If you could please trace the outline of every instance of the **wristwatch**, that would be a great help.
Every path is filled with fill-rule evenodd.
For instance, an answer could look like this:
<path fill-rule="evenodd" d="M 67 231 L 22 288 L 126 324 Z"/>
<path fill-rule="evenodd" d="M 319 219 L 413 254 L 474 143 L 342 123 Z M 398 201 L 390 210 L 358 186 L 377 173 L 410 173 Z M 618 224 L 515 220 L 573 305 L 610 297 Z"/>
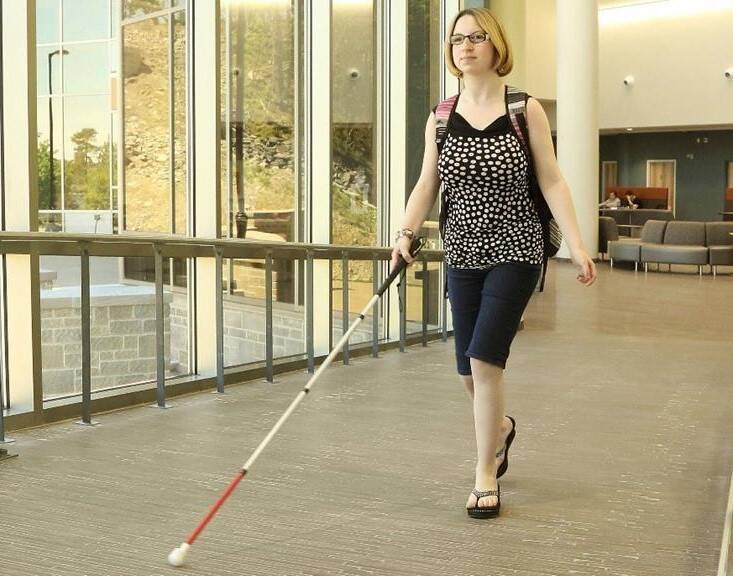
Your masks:
<path fill-rule="evenodd" d="M 409 238 L 411 241 L 414 237 L 414 233 L 412 229 L 408 228 L 401 228 L 396 231 L 395 238 L 395 242 L 399 240 L 400 238 L 405 237 Z"/>

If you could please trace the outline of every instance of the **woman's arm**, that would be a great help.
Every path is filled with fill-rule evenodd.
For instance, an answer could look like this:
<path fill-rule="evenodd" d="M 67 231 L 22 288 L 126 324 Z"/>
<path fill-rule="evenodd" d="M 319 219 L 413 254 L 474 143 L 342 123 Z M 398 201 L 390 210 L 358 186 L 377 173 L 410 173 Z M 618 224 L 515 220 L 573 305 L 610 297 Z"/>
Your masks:
<path fill-rule="evenodd" d="M 549 122 L 543 109 L 537 100 L 530 98 L 527 103 L 527 122 L 533 163 L 539 186 L 571 252 L 572 259 L 580 268 L 579 280 L 588 285 L 592 284 L 596 276 L 595 266 L 582 240 L 569 188 L 559 168 L 553 146 Z"/>
<path fill-rule="evenodd" d="M 409 197 L 405 212 L 400 224 L 400 228 L 410 228 L 417 234 L 434 204 L 439 187 L 439 178 L 437 166 L 438 156 L 435 140 L 436 131 L 434 114 L 431 113 L 426 123 L 425 133 L 424 154 L 420 176 Z"/>
<path fill-rule="evenodd" d="M 435 141 L 435 115 L 431 113 L 426 123 L 423 163 L 420 176 L 411 193 L 399 226 L 401 228 L 408 228 L 417 234 L 434 204 L 439 190 L 438 157 L 437 147 Z M 403 238 L 395 243 L 392 255 L 392 267 L 397 263 L 397 255 L 401 254 L 408 263 L 414 261 L 409 252 L 410 242 L 409 238 Z"/>

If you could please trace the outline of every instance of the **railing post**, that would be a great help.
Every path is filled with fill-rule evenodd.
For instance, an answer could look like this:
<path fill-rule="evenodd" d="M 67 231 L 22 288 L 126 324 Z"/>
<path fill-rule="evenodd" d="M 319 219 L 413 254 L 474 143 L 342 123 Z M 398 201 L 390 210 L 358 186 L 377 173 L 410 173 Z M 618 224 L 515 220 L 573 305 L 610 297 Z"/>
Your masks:
<path fill-rule="evenodd" d="M 164 288 L 163 265 L 162 247 L 158 242 L 153 243 L 155 270 L 155 289 L 156 351 L 156 407 L 164 409 L 170 407 L 166 404 L 165 389 L 165 346 L 164 331 L 165 327 L 164 310 Z"/>
<path fill-rule="evenodd" d="M 314 302 L 313 292 L 314 288 L 314 277 L 313 252 L 309 249 L 306 254 L 306 303 L 306 343 L 307 365 L 308 373 L 314 373 L 314 312 L 313 308 Z"/>
<path fill-rule="evenodd" d="M 6 449 L 2 448 L 0 448 L 0 461 L 1 461 L 12 458 L 17 457 L 17 454 L 9 453 Z"/>
<path fill-rule="evenodd" d="M 380 304 L 378 301 L 372 310 L 372 357 L 377 358 L 379 355 L 379 349 L 378 345 L 379 337 L 379 308 Z M 373 293 L 376 294 L 379 289 L 379 262 L 377 254 L 375 253 L 372 260 L 373 266 Z"/>
<path fill-rule="evenodd" d="M 224 339 L 223 324 L 224 320 L 223 315 L 223 249 L 219 246 L 215 246 L 215 270 L 216 278 L 215 282 L 216 288 L 216 349 L 217 353 L 216 364 L 216 373 L 217 393 L 224 393 Z M 228 283 L 231 285 L 231 275 Z"/>
<path fill-rule="evenodd" d="M 0 380 L 0 461 L 12 458 L 17 456 L 17 454 L 12 454 L 7 451 L 7 449 L 1 447 L 2 445 L 14 442 L 15 441 L 5 436 L 4 421 L 4 414 L 5 404 L 3 394 L 3 389 L 4 383 Z"/>
<path fill-rule="evenodd" d="M 4 419 L 4 414 L 5 404 L 3 394 L 3 389 L 4 383 L 0 381 L 0 446 L 4 444 L 9 444 L 15 441 L 5 436 Z M 0 447 L 0 460 L 6 459 L 15 456 L 15 455 L 8 453 L 7 450 Z"/>
<path fill-rule="evenodd" d="M 407 302 L 407 270 L 405 267 L 400 276 L 399 292 L 398 292 L 401 305 L 400 306 L 399 329 L 399 348 L 400 352 L 405 352 L 406 336 L 406 324 Z"/>
<path fill-rule="evenodd" d="M 4 420 L 4 411 L 5 407 L 2 390 L 0 388 L 0 445 L 12 442 L 8 437 L 7 439 L 5 435 Z"/>
<path fill-rule="evenodd" d="M 348 267 L 348 255 L 347 251 L 343 251 L 342 254 L 342 336 L 349 330 L 349 298 Z M 342 358 L 344 366 L 349 364 L 349 344 L 347 340 L 342 349 Z"/>
<path fill-rule="evenodd" d="M 427 348 L 427 330 L 429 310 L 429 285 L 430 287 L 429 276 L 428 263 L 426 259 L 422 259 L 422 264 L 422 339 L 422 346 Z"/>
<path fill-rule="evenodd" d="M 272 278 L 272 270 L 273 262 L 272 251 L 268 250 L 266 254 L 265 271 L 265 284 L 266 316 L 265 320 L 266 338 L 266 380 L 272 383 L 274 379 L 273 356 L 273 325 Z"/>
<path fill-rule="evenodd" d="M 82 373 L 82 389 L 81 420 L 78 424 L 87 425 L 93 425 L 91 414 L 91 323 L 90 290 L 89 245 L 83 241 L 80 245 L 81 251 L 81 269 L 80 273 L 81 295 L 81 351 Z"/>

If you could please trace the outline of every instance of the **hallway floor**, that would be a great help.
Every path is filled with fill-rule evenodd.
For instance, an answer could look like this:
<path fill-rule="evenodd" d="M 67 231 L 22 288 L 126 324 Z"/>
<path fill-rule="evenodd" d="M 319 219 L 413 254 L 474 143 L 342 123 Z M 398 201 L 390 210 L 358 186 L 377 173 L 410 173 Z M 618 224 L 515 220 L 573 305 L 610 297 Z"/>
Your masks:
<path fill-rule="evenodd" d="M 0 463 L 0 572 L 1 576 L 222 575 L 390 575 L 501 576 L 520 575 L 637 576 L 714 575 L 717 569 L 733 456 L 733 275 L 699 278 L 695 273 L 641 272 L 599 264 L 600 281 L 588 289 L 576 282 L 572 265 L 553 263 L 546 292 L 535 296 L 526 312 L 526 329 L 518 334 L 506 372 L 507 410 L 518 422 L 508 473 L 502 480 L 502 517 L 492 521 L 468 519 L 463 506 L 473 485 L 474 445 L 471 404 L 454 371 L 453 340 L 383 353 L 379 359 L 364 357 L 329 369 L 256 463 L 251 472 L 191 550 L 187 567 L 168 568 L 165 555 L 185 538 L 306 382 L 303 372 L 280 375 L 274 385 L 259 381 L 230 387 L 224 396 L 205 393 L 176 398 L 170 411 L 141 407 L 97 416 L 100 425 L 88 429 L 69 422 L 11 434 L 18 441 L 8 447 L 20 457 Z"/>

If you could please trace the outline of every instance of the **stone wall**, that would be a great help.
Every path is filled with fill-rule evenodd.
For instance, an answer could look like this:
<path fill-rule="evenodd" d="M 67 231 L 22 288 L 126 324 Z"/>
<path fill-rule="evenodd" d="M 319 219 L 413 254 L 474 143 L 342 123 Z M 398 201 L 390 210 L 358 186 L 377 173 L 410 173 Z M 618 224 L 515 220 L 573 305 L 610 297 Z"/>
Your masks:
<path fill-rule="evenodd" d="M 154 285 L 120 285 L 97 285 L 91 287 L 91 362 L 92 390 L 156 380 L 155 301 Z M 41 290 L 42 372 L 45 399 L 81 392 L 81 311 L 79 286 Z M 263 300 L 236 297 L 224 297 L 224 357 L 225 367 L 265 360 L 265 309 Z M 184 289 L 164 292 L 164 332 L 166 351 L 166 378 L 190 373 L 188 352 L 189 328 L 188 297 Z M 305 354 L 305 315 L 302 307 L 274 302 L 273 307 L 273 352 L 275 358 Z M 372 321 L 368 316 L 352 335 L 351 344 L 371 341 Z M 341 311 L 334 311 L 332 325 L 334 343 L 343 333 Z M 408 332 L 418 331 L 421 325 L 410 322 Z M 355 313 L 350 315 L 352 323 L 357 317 Z"/>
<path fill-rule="evenodd" d="M 150 286 L 103 285 L 90 287 L 91 331 L 91 364 L 92 390 L 156 379 L 155 304 L 154 288 Z M 41 291 L 41 317 L 42 371 L 44 398 L 81 392 L 81 304 L 78 287 L 65 287 Z M 164 294 L 164 303 L 166 348 L 170 340 L 170 312 L 171 294 Z M 168 376 L 174 374 L 167 367 Z"/>
<path fill-rule="evenodd" d="M 237 297 L 224 297 L 224 366 L 232 366 L 265 360 L 265 306 L 262 300 Z M 303 307 L 274 302 L 273 307 L 273 354 L 275 358 L 305 354 L 305 319 Z M 187 358 L 187 319 L 186 310 L 187 302 L 185 293 L 177 291 L 174 295 L 171 307 L 171 357 L 185 363 Z M 367 318 L 352 335 L 351 344 L 371 340 L 371 318 Z M 341 312 L 335 311 L 333 317 L 334 340 L 341 336 Z M 352 314 L 352 323 L 358 314 Z"/>

